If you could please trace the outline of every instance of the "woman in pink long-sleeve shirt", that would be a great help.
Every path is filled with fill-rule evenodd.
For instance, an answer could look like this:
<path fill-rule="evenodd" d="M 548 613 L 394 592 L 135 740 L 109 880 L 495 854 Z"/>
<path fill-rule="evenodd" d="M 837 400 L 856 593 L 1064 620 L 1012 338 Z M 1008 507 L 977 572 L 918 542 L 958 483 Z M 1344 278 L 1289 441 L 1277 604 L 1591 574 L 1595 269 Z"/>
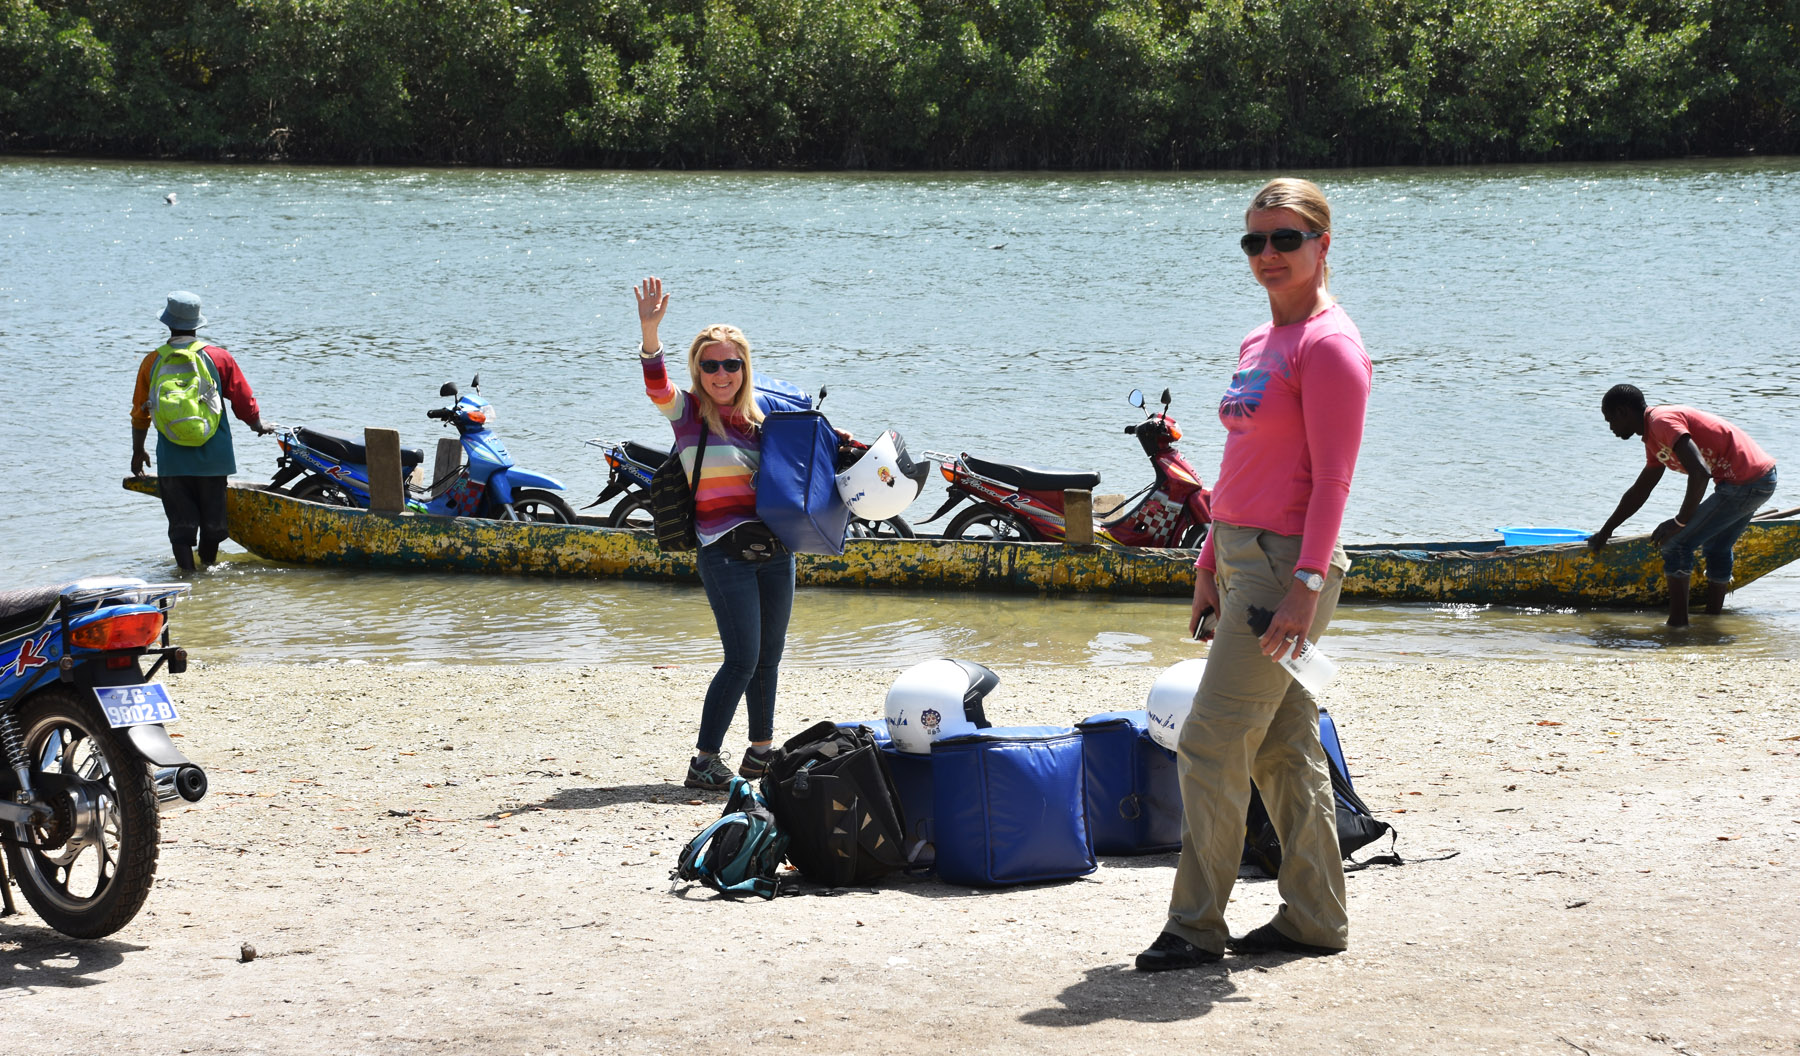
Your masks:
<path fill-rule="evenodd" d="M 1204 675 L 1178 742 L 1185 834 L 1163 932 L 1136 960 L 1141 971 L 1189 968 L 1219 961 L 1224 952 L 1333 954 L 1347 947 L 1348 928 L 1329 765 L 1319 740 L 1317 702 L 1277 661 L 1317 639 L 1331 619 L 1349 562 L 1337 540 L 1362 434 L 1372 369 L 1356 328 L 1328 290 L 1331 211 L 1320 188 L 1305 180 L 1276 179 L 1257 192 L 1248 210 L 1241 246 L 1270 304 L 1272 320 L 1246 336 L 1219 412 L 1228 434 L 1212 500 L 1214 522 L 1197 563 L 1190 632 L 1211 612 L 1219 616 Z M 1266 805 L 1283 850 L 1278 886 L 1284 902 L 1272 920 L 1233 938 L 1223 918 L 1239 863 L 1252 780 Z"/>

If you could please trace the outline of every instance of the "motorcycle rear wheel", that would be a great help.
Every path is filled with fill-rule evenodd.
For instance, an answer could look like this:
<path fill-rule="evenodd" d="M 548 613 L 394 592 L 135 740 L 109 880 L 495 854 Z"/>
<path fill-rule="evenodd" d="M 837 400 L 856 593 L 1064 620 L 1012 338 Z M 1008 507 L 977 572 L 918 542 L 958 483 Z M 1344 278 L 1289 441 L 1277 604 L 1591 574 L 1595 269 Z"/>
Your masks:
<path fill-rule="evenodd" d="M 1039 537 L 1027 522 L 1018 516 L 986 505 L 978 505 L 965 510 L 952 520 L 945 530 L 944 537 L 984 541 L 1037 541 Z"/>
<path fill-rule="evenodd" d="M 335 506 L 350 507 L 355 505 L 341 485 L 331 479 L 315 474 L 309 474 L 291 486 L 287 492 L 291 497 Z"/>
<path fill-rule="evenodd" d="M 851 538 L 915 538 L 916 531 L 901 517 L 897 516 L 881 521 L 871 521 L 858 518 L 854 518 L 849 521 L 846 535 Z"/>
<path fill-rule="evenodd" d="M 513 494 L 513 509 L 519 520 L 551 523 L 576 524 L 576 514 L 567 502 L 553 492 L 539 489 L 520 489 Z"/>
<path fill-rule="evenodd" d="M 158 854 L 159 817 L 148 765 L 126 749 L 119 734 L 103 720 L 98 705 L 70 686 L 56 685 L 35 695 L 21 708 L 18 720 L 35 786 L 54 805 L 56 813 L 27 827 L 31 838 L 43 847 L 6 846 L 12 876 L 31 907 L 54 929 L 75 938 L 92 939 L 112 934 L 130 922 L 143 905 L 153 883 Z"/>
<path fill-rule="evenodd" d="M 626 495 L 613 507 L 608 523 L 612 528 L 654 529 L 654 521 L 650 496 L 647 491 L 637 491 Z"/>

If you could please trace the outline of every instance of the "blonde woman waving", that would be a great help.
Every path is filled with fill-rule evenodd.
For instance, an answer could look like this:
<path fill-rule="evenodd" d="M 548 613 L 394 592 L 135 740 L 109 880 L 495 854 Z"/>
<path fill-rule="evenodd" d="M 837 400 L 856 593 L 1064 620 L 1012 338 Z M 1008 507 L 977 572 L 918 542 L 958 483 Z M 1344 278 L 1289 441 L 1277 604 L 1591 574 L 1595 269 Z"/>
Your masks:
<path fill-rule="evenodd" d="M 763 416 L 755 401 L 750 343 L 739 328 L 723 324 L 706 327 L 691 342 L 687 355 L 688 389 L 677 388 L 668 375 L 658 332 L 671 300 L 660 280 L 651 276 L 634 289 L 642 337 L 640 356 L 646 394 L 674 428 L 676 456 L 695 485 L 695 526 L 700 545 L 697 562 L 723 647 L 724 658 L 705 695 L 696 744 L 684 785 L 713 791 L 728 787 L 733 772 L 719 754 L 740 700 L 747 700 L 750 744 L 735 772 L 750 780 L 763 776 L 772 744 L 778 673 L 794 596 L 795 559 L 757 517 L 755 481 L 760 464 L 760 426 Z"/>

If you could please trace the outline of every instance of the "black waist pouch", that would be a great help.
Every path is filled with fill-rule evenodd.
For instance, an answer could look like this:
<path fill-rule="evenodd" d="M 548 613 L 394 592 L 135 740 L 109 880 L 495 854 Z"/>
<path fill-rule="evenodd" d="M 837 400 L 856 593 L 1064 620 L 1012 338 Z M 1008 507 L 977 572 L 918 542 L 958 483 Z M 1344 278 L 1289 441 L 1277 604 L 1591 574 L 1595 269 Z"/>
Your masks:
<path fill-rule="evenodd" d="M 718 545 L 724 546 L 727 556 L 742 561 L 765 561 L 784 555 L 789 551 L 762 521 L 748 521 L 734 528 L 718 540 Z"/>

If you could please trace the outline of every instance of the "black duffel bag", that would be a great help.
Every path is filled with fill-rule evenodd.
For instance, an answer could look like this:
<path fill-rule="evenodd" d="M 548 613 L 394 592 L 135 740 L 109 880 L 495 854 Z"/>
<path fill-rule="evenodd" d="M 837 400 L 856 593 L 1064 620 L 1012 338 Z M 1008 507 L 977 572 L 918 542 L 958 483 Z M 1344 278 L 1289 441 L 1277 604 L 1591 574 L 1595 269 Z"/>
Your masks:
<path fill-rule="evenodd" d="M 1397 832 L 1387 823 L 1375 819 L 1366 804 L 1355 791 L 1334 757 L 1327 753 L 1335 804 L 1335 816 L 1340 852 L 1356 868 L 1372 863 L 1402 864 L 1397 852 L 1359 864 L 1351 857 L 1355 852 L 1387 835 L 1397 842 Z M 1278 877 L 1282 854 L 1279 838 L 1254 783 L 1246 821 L 1246 836 L 1241 864 L 1253 866 L 1270 877 Z"/>
<path fill-rule="evenodd" d="M 829 886 L 864 885 L 909 867 L 909 853 L 903 842 L 906 831 L 900 798 L 873 735 L 863 727 L 844 729 L 824 720 L 787 740 L 772 756 L 762 783 L 762 793 L 781 830 L 788 835 L 787 859 L 809 880 Z"/>

